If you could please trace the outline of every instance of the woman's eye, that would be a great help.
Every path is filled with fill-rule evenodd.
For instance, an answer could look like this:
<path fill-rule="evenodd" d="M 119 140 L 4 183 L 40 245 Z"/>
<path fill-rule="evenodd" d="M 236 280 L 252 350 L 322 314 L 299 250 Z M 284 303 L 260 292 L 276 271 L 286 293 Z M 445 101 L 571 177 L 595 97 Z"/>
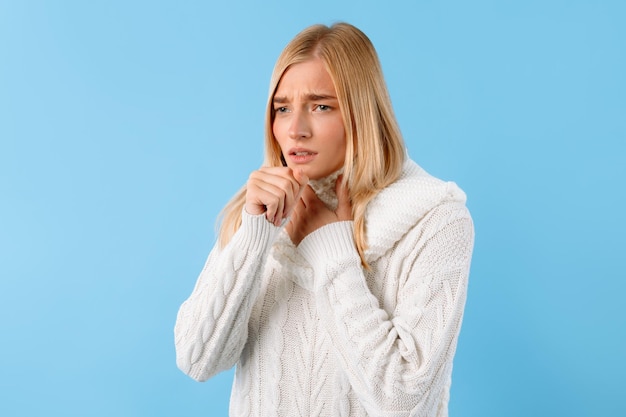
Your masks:
<path fill-rule="evenodd" d="M 287 110 L 287 108 L 285 107 L 279 107 L 274 109 L 276 113 L 285 113 Z"/>
<path fill-rule="evenodd" d="M 317 106 L 318 110 L 323 111 L 327 111 L 331 109 L 330 106 L 326 105 L 319 105 Z"/>

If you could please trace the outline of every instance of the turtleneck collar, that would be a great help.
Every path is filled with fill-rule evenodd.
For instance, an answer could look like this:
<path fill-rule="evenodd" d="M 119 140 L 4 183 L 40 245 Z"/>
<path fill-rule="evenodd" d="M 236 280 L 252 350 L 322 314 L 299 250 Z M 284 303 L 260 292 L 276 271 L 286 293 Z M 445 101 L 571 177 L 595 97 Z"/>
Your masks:
<path fill-rule="evenodd" d="M 322 200 L 329 209 L 334 210 L 336 209 L 338 202 L 335 190 L 337 178 L 343 173 L 343 166 L 342 168 L 323 178 L 315 180 L 309 180 L 309 184 L 315 192 L 318 197 Z"/>

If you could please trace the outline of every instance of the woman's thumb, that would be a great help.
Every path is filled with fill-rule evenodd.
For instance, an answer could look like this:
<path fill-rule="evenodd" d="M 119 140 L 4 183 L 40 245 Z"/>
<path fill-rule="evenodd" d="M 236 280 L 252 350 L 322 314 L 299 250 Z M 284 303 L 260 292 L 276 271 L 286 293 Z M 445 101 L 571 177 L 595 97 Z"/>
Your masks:
<path fill-rule="evenodd" d="M 304 173 L 302 169 L 298 169 L 294 171 L 294 177 L 301 187 L 305 186 L 308 184 L 309 180 L 308 176 Z"/>

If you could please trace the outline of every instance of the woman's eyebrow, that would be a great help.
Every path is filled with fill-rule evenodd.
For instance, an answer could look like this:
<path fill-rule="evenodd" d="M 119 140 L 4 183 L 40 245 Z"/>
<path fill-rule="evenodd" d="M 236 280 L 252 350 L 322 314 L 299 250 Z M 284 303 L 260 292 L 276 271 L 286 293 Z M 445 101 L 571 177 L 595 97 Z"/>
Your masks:
<path fill-rule="evenodd" d="M 310 101 L 325 100 L 335 100 L 336 98 L 335 96 L 327 94 L 318 94 L 312 93 L 306 95 L 305 98 Z"/>
<path fill-rule="evenodd" d="M 309 101 L 326 100 L 335 100 L 338 98 L 333 95 L 327 94 L 309 93 L 304 96 L 304 99 Z M 284 103 L 288 103 L 289 101 L 287 97 L 281 96 L 274 96 L 273 103 L 283 104 Z"/>

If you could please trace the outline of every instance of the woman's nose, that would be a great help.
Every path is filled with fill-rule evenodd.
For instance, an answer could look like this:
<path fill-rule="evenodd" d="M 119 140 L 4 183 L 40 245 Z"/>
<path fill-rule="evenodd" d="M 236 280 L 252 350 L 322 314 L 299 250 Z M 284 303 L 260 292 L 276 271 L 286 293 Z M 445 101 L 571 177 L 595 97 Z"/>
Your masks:
<path fill-rule="evenodd" d="M 311 135 L 311 128 L 310 123 L 307 116 L 305 112 L 301 111 L 297 111 L 293 113 L 291 122 L 289 128 L 288 133 L 290 138 L 295 140 L 305 138 L 309 138 Z"/>

